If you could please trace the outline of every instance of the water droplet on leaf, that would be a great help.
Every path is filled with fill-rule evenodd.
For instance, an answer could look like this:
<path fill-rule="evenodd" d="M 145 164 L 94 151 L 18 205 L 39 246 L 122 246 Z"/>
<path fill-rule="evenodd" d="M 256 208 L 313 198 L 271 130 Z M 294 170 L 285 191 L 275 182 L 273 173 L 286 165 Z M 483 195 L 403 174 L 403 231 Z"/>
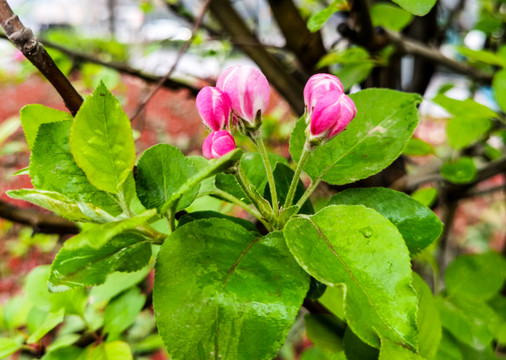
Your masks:
<path fill-rule="evenodd" d="M 358 231 L 366 238 L 370 238 L 373 234 L 374 233 L 371 227 L 366 227 Z"/>

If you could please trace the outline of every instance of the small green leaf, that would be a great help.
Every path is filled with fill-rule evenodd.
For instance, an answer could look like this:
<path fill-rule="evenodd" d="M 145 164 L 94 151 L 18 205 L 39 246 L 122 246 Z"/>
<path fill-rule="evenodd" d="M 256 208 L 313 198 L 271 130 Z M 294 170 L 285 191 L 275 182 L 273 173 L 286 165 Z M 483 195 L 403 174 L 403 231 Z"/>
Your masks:
<path fill-rule="evenodd" d="M 18 336 L 8 338 L 2 337 L 0 339 L 0 357 L 1 359 L 5 359 L 10 355 L 11 355 L 21 349 L 24 341 L 24 339 L 22 335 L 18 335 Z"/>
<path fill-rule="evenodd" d="M 122 292 L 142 281 L 148 274 L 152 270 L 150 265 L 138 271 L 129 273 L 115 272 L 109 275 L 104 283 L 98 286 L 94 286 L 90 291 L 90 301 L 97 303 L 108 301 Z"/>
<path fill-rule="evenodd" d="M 347 4 L 347 0 L 334 0 L 330 5 L 323 9 L 311 15 L 307 23 L 307 26 L 310 31 L 313 32 L 320 30 L 330 17 L 335 13 L 345 8 Z"/>
<path fill-rule="evenodd" d="M 110 193 L 117 193 L 120 189 L 121 184 L 125 181 L 135 162 L 135 147 L 129 119 L 122 109 L 119 102 L 107 89 L 104 84 L 100 83 L 91 96 L 87 97 L 77 114 L 74 121 L 70 137 L 70 146 L 76 162 L 85 173 L 91 184 L 100 189 Z"/>
<path fill-rule="evenodd" d="M 439 105 L 451 114 L 455 116 L 465 117 L 484 118 L 497 118 L 498 114 L 486 106 L 479 103 L 471 99 L 462 100 L 458 100 L 450 98 L 442 94 L 438 94 L 437 96 L 432 99 L 432 101 Z"/>
<path fill-rule="evenodd" d="M 502 58 L 494 53 L 488 50 L 475 50 L 462 46 L 456 46 L 456 50 L 461 54 L 468 58 L 469 60 L 481 62 L 492 65 L 498 65 L 496 66 L 506 67 L 506 60 Z"/>
<path fill-rule="evenodd" d="M 129 345 L 122 341 L 115 341 L 111 342 L 102 343 L 95 347 L 91 349 L 87 356 L 87 360 L 133 360 L 132 352 Z"/>
<path fill-rule="evenodd" d="M 193 221 L 177 229 L 163 245 L 158 255 L 153 294 L 155 311 L 159 332 L 173 360 L 197 358 L 252 359 L 270 359 L 274 357 L 295 319 L 308 288 L 309 280 L 290 255 L 280 232 L 274 232 L 262 238 L 238 225 L 225 219 Z"/>
<path fill-rule="evenodd" d="M 347 360 L 377 360 L 379 355 L 378 349 L 372 347 L 365 343 L 354 333 L 350 327 L 347 327 L 343 338 L 345 347 L 345 354 Z"/>
<path fill-rule="evenodd" d="M 243 154 L 242 149 L 236 149 L 228 153 L 218 159 L 215 159 L 208 161 L 207 165 L 198 170 L 196 174 L 190 178 L 175 191 L 160 208 L 160 213 L 165 214 L 176 200 L 177 202 L 182 196 L 188 192 L 198 184 L 204 180 L 218 173 L 228 169 L 233 166 L 239 161 Z"/>
<path fill-rule="evenodd" d="M 80 348 L 75 346 L 67 346 L 69 347 L 64 347 L 56 349 L 45 354 L 40 360 L 63 360 L 74 359 L 81 360 L 80 356 L 85 352 L 85 349 Z"/>
<path fill-rule="evenodd" d="M 362 205 L 375 210 L 392 222 L 397 228 L 401 234 L 410 252 L 410 257 L 414 256 L 433 242 L 438 239 L 442 232 L 443 226 L 440 220 L 431 210 L 409 196 L 400 192 L 385 188 L 357 188 L 343 191 L 333 196 L 329 202 L 329 205 L 335 204 L 352 205 Z"/>
<path fill-rule="evenodd" d="M 197 173 L 197 171 L 192 162 L 188 159 L 175 147 L 167 144 L 160 144 L 147 149 L 140 158 L 137 164 L 136 181 L 137 194 L 141 202 L 147 209 L 156 208 L 160 208 L 186 181 Z M 182 196 L 178 203 L 177 209 L 181 210 L 187 207 L 193 201 L 197 194 L 199 189 L 199 183 Z"/>
<path fill-rule="evenodd" d="M 493 79 L 492 86 L 494 93 L 495 98 L 502 111 L 506 113 L 506 69 L 496 72 Z"/>
<path fill-rule="evenodd" d="M 428 188 L 421 188 L 417 190 L 413 193 L 412 192 L 411 197 L 427 207 L 431 207 L 437 199 L 438 192 L 436 188 L 430 187 L 426 187 Z"/>
<path fill-rule="evenodd" d="M 82 286 L 102 284 L 109 273 L 116 271 L 134 272 L 147 265 L 151 256 L 151 247 L 149 239 L 135 231 L 138 226 L 143 225 L 153 214 L 153 210 L 144 215 L 117 222 L 113 222 L 97 226 L 83 232 L 67 241 L 56 257 L 52 264 L 49 285 L 51 292 L 59 292 Z"/>
<path fill-rule="evenodd" d="M 476 176 L 476 167 L 472 158 L 468 157 L 461 157 L 454 162 L 448 161 L 443 164 L 440 171 L 442 176 L 447 180 L 453 183 L 458 184 L 465 184 L 470 182 L 474 180 Z"/>
<path fill-rule="evenodd" d="M 30 160 L 30 174 L 33 184 L 36 189 L 52 191 L 58 192 L 72 200 L 92 204 L 103 209 L 113 216 L 119 216 L 122 212 L 117 200 L 110 194 L 100 190 L 90 184 L 85 174 L 77 165 L 70 150 L 69 138 L 72 121 L 60 121 L 56 123 L 42 124 L 39 129 L 38 134 L 32 149 L 32 154 Z"/>
<path fill-rule="evenodd" d="M 425 360 L 421 356 L 411 350 L 406 348 L 387 339 L 382 340 L 380 352 L 378 360 L 390 360 L 394 359 L 403 360 Z"/>
<path fill-rule="evenodd" d="M 343 342 L 342 338 L 345 330 L 342 326 L 332 315 L 326 314 L 306 314 L 304 317 L 306 328 L 306 333 L 311 342 L 317 346 L 318 348 L 332 352 L 338 352 L 344 350 Z"/>
<path fill-rule="evenodd" d="M 398 7 L 392 4 L 380 2 L 381 3 L 375 3 L 371 6 L 370 10 L 370 14 L 372 22 L 374 27 L 380 26 L 389 29 L 393 31 L 401 31 L 405 27 L 412 21 L 413 17 L 409 12 Z"/>
<path fill-rule="evenodd" d="M 345 316 L 351 329 L 367 343 L 376 347 L 380 346 L 380 338 L 388 339 L 414 350 L 417 350 L 417 332 L 416 323 L 417 301 L 416 295 L 411 285 L 412 280 L 409 254 L 401 235 L 395 226 L 374 210 L 355 205 L 331 205 L 312 216 L 302 216 L 290 219 L 283 230 L 289 249 L 301 266 L 316 279 L 330 286 L 345 285 Z"/>
<path fill-rule="evenodd" d="M 473 300 L 486 300 L 491 298 L 499 292 L 503 285 L 506 279 L 506 260 L 500 255 L 493 252 L 483 254 L 465 255 L 457 257 L 448 267 L 445 272 L 445 282 L 447 290 L 449 296 L 456 296 Z"/>
<path fill-rule="evenodd" d="M 107 306 L 104 315 L 104 333 L 109 334 L 109 337 L 113 338 L 119 335 L 131 325 L 140 311 L 141 311 L 146 301 L 146 296 L 140 292 L 139 287 L 132 287 L 132 288 L 111 300 Z"/>
<path fill-rule="evenodd" d="M 427 285 L 418 274 L 413 273 L 413 287 L 414 287 L 418 297 L 418 309 L 417 320 L 419 335 L 419 345 L 420 355 L 427 359 L 432 359 L 435 357 L 442 335 L 442 331 L 440 318 L 438 308 L 437 308 L 431 291 Z"/>
<path fill-rule="evenodd" d="M 368 60 L 367 61 L 352 63 L 344 65 L 335 72 L 335 74 L 341 81 L 343 85 L 345 91 L 349 91 L 353 85 L 358 84 L 367 79 L 369 75 L 376 65 L 372 61 Z"/>
<path fill-rule="evenodd" d="M 303 170 L 314 180 L 321 178 L 328 183 L 339 185 L 350 183 L 373 175 L 391 164 L 401 153 L 412 134 L 418 121 L 416 105 L 422 99 L 417 95 L 382 89 L 367 89 L 354 94 L 350 95 L 357 108 L 357 116 L 348 126 L 346 130 L 327 143 L 320 146 L 311 153 Z M 290 139 L 290 153 L 296 162 L 300 158 L 305 141 L 305 125 L 304 120 L 299 120 Z"/>
<path fill-rule="evenodd" d="M 16 117 L 12 117 L 2 121 L 0 125 L 0 148 L 3 148 L 3 143 L 19 129 L 20 123 L 19 119 Z"/>
<path fill-rule="evenodd" d="M 420 139 L 412 137 L 407 144 L 403 152 L 404 155 L 413 156 L 422 156 L 434 154 L 434 149 L 431 144 L 428 143 Z"/>
<path fill-rule="evenodd" d="M 32 149 L 36 139 L 39 128 L 42 124 L 63 121 L 68 120 L 72 120 L 71 114 L 44 106 L 37 104 L 31 104 L 22 108 L 20 112 L 20 118 L 29 148 Z"/>
<path fill-rule="evenodd" d="M 266 185 L 268 181 L 266 172 L 261 155 L 258 153 L 246 153 L 241 159 L 241 165 L 247 177 L 250 181 L 260 193 L 263 193 Z M 278 163 L 287 164 L 287 160 L 283 157 L 277 154 L 268 153 L 268 158 L 272 169 L 274 169 Z"/>
<path fill-rule="evenodd" d="M 9 190 L 5 193 L 12 198 L 27 201 L 42 207 L 60 216 L 72 221 L 81 222 L 92 222 L 101 223 L 118 220 L 105 211 L 92 204 L 72 200 L 57 192 L 32 189 Z"/>
<path fill-rule="evenodd" d="M 420 16 L 426 15 L 432 9 L 436 2 L 436 0 L 395 0 L 393 1 L 406 10 L 415 15 Z"/>
<path fill-rule="evenodd" d="M 55 312 L 50 312 L 45 315 L 41 320 L 36 329 L 29 337 L 26 342 L 30 344 L 30 343 L 34 343 L 38 341 L 45 335 L 54 328 L 62 322 L 63 322 L 65 310 L 61 309 Z"/>
<path fill-rule="evenodd" d="M 470 145 L 484 137 L 490 129 L 492 125 L 492 121 L 488 118 L 464 117 L 454 117 L 449 120 L 446 127 L 446 132 L 449 145 L 456 149 L 462 149 Z"/>

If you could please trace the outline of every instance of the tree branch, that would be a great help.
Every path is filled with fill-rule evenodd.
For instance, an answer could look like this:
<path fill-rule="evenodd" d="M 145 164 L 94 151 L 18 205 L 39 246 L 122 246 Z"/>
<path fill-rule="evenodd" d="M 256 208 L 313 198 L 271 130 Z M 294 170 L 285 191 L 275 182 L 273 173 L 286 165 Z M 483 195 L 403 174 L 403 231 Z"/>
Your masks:
<path fill-rule="evenodd" d="M 83 102 L 82 98 L 62 72 L 58 68 L 41 43 L 37 41 L 31 29 L 25 27 L 17 16 L 13 12 L 6 0 L 0 0 L 0 25 L 4 30 L 8 38 L 25 56 L 47 79 L 53 86 L 61 96 L 66 106 L 73 115 L 75 115 Z"/>
<path fill-rule="evenodd" d="M 257 64 L 272 84 L 288 102 L 298 115 L 302 115 L 304 108 L 302 97 L 304 82 L 303 77 L 295 73 L 288 73 L 285 66 L 272 56 L 249 29 L 244 21 L 235 10 L 228 0 L 211 0 L 210 7 L 211 12 L 221 25 L 232 37 L 232 42 L 240 44 L 241 49 Z"/>

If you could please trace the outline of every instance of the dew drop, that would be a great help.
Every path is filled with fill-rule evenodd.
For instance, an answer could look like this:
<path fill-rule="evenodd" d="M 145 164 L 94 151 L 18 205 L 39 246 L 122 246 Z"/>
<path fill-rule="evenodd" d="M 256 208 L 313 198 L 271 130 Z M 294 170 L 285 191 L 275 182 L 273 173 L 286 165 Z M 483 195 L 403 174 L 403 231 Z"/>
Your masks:
<path fill-rule="evenodd" d="M 371 227 L 366 227 L 358 231 L 366 238 L 370 238 L 373 234 L 374 233 Z"/>

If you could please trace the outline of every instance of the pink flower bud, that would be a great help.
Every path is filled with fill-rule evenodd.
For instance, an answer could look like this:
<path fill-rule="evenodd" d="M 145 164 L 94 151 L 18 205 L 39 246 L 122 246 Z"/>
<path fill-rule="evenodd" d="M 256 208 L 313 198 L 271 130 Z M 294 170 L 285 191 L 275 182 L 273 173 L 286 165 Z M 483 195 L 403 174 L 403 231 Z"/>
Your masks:
<path fill-rule="evenodd" d="M 308 116 L 307 118 L 309 119 L 314 108 L 317 102 L 322 96 L 331 91 L 336 91 L 340 94 L 344 94 L 344 88 L 340 81 L 336 76 L 323 73 L 312 75 L 312 77 L 307 81 L 303 93 L 305 106 Z"/>
<path fill-rule="evenodd" d="M 234 139 L 228 131 L 224 130 L 218 130 L 220 131 L 215 131 L 208 135 L 203 144 L 202 151 L 204 157 L 208 159 L 216 159 L 221 157 L 227 153 L 235 149 L 236 147 Z"/>
<path fill-rule="evenodd" d="M 355 116 L 357 111 L 354 102 L 348 96 L 337 91 L 332 91 L 322 96 L 316 103 L 312 112 L 310 126 L 311 138 L 324 138 L 325 140 L 329 140 L 344 130 Z"/>
<path fill-rule="evenodd" d="M 205 125 L 212 131 L 216 131 L 224 129 L 227 127 L 231 110 L 230 103 L 227 95 L 217 88 L 208 86 L 201 89 L 197 95 L 196 100 L 196 107 Z"/>
<path fill-rule="evenodd" d="M 260 70 L 250 66 L 234 66 L 229 68 L 218 78 L 217 87 L 228 95 L 230 100 L 232 109 L 236 115 L 245 120 L 252 125 L 256 125 L 255 121 L 258 112 L 264 113 L 269 103 L 270 94 L 270 90 L 268 82 L 266 78 Z"/>

